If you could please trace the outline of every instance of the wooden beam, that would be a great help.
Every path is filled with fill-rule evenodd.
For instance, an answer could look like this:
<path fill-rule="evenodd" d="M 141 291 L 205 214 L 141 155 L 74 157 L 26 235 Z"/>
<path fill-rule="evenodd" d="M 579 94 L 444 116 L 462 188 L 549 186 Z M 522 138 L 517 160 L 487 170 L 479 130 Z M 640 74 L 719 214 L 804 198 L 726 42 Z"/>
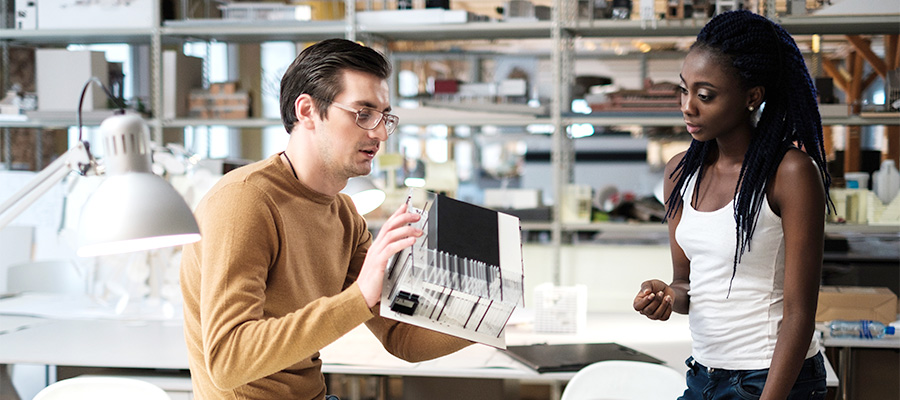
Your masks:
<path fill-rule="evenodd" d="M 844 157 L 844 172 L 856 172 L 860 171 L 861 159 L 861 127 L 857 125 L 847 127 L 845 142 Z"/>
<path fill-rule="evenodd" d="M 869 74 L 862 80 L 860 87 L 860 91 L 864 91 L 877 79 L 878 75 L 878 74 L 873 72 Z"/>
<path fill-rule="evenodd" d="M 900 125 L 890 125 L 885 127 L 885 133 L 887 144 L 887 150 L 886 159 L 894 160 L 895 165 L 900 165 Z"/>
<path fill-rule="evenodd" d="M 862 85 L 864 61 L 857 51 L 853 51 L 848 55 L 847 64 L 851 77 L 850 82 L 850 91 L 847 92 L 847 101 L 850 108 L 851 115 L 858 114 L 861 108 L 861 99 Z M 847 135 L 845 140 L 844 163 L 844 172 L 855 172 L 860 170 L 861 162 L 861 126 L 847 126 Z"/>
<path fill-rule="evenodd" d="M 863 69 L 863 58 L 856 52 L 852 52 L 848 55 L 847 64 L 851 78 L 849 84 L 850 89 L 847 93 L 847 103 L 852 107 L 851 112 L 853 114 L 858 114 L 861 105 L 859 100 L 861 99 L 862 87 L 861 88 Z"/>
<path fill-rule="evenodd" d="M 832 126 L 828 125 L 822 126 L 823 136 L 823 145 L 825 154 L 823 156 L 828 160 L 834 160 L 834 150 L 833 131 Z"/>
<path fill-rule="evenodd" d="M 895 35 L 885 35 L 884 41 L 885 43 L 885 54 L 886 66 L 888 70 L 892 70 L 898 68 L 900 65 L 900 47 L 898 47 L 898 39 L 900 39 L 900 35 L 893 34 Z"/>
<path fill-rule="evenodd" d="M 849 89 L 848 79 L 842 72 L 838 66 L 835 60 L 823 57 L 822 62 L 823 69 L 826 74 L 833 79 L 835 86 L 846 93 Z"/>
<path fill-rule="evenodd" d="M 887 68 L 885 62 L 874 53 L 871 48 L 871 44 L 869 39 L 865 39 L 858 35 L 846 35 L 847 38 L 853 46 L 859 53 L 873 68 L 882 78 L 886 77 Z"/>

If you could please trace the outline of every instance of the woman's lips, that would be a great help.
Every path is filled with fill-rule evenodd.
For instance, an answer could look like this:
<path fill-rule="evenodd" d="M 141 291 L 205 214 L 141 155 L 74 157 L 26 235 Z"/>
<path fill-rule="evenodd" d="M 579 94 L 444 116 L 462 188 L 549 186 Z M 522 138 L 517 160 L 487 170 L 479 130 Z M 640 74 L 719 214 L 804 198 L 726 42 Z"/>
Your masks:
<path fill-rule="evenodd" d="M 687 130 L 690 134 L 694 134 L 698 132 L 700 130 L 700 126 L 696 125 L 686 122 L 686 126 Z"/>

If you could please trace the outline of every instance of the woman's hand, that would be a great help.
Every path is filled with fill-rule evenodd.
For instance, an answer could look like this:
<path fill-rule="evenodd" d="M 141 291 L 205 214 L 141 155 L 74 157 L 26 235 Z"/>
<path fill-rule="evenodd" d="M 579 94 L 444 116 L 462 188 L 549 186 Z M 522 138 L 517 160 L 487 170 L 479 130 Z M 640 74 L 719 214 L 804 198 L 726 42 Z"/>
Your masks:
<path fill-rule="evenodd" d="M 640 290 L 633 302 L 633 306 L 635 310 L 653 320 L 668 320 L 673 310 L 675 295 L 674 290 L 668 285 L 662 281 L 658 280 L 649 280 L 642 283 Z"/>

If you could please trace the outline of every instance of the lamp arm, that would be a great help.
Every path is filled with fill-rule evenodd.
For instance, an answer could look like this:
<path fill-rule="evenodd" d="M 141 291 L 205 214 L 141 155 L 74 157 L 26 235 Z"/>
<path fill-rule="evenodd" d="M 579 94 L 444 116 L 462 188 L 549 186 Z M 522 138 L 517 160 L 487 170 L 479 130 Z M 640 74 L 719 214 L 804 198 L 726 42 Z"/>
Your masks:
<path fill-rule="evenodd" d="M 55 185 L 62 180 L 74 169 L 84 175 L 91 166 L 92 158 L 85 142 L 79 142 L 76 146 L 68 150 L 41 171 L 21 189 L 0 205 L 0 229 L 5 227 Z"/>

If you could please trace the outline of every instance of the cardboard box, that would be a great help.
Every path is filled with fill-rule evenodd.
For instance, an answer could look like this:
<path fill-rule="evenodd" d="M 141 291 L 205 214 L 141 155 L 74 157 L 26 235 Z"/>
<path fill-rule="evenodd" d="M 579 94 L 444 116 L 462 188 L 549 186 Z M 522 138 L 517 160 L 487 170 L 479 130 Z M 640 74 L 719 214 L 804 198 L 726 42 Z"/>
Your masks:
<path fill-rule="evenodd" d="M 37 0 L 15 0 L 15 29 L 25 30 L 30 29 L 37 29 Z"/>
<path fill-rule="evenodd" d="M 35 0 L 37 14 L 35 24 L 36 29 L 104 29 L 125 28 L 129 29 L 154 27 L 154 22 L 152 17 L 155 7 L 159 7 L 159 3 L 153 0 L 104 1 L 60 0 Z"/>
<path fill-rule="evenodd" d="M 356 14 L 358 23 L 362 26 L 380 25 L 417 24 L 425 25 L 432 24 L 442 24 L 465 23 L 474 21 L 478 19 L 475 15 L 463 10 L 448 10 L 434 8 L 430 9 L 383 10 L 371 11 L 361 11 Z"/>
<path fill-rule="evenodd" d="M 96 77 L 105 86 L 109 87 L 109 67 L 104 53 L 97 51 L 71 51 L 63 49 L 36 49 L 35 62 L 36 69 L 35 78 L 38 106 L 38 111 L 76 111 L 83 86 L 92 77 Z M 90 84 L 83 103 L 82 111 L 90 111 L 108 109 L 107 97 L 100 85 Z"/>
<path fill-rule="evenodd" d="M 898 298 L 890 289 L 883 287 L 831 286 L 824 286 L 820 288 L 816 315 L 816 321 L 829 321 L 838 319 L 849 320 L 876 320 L 887 324 L 897 320 L 898 304 Z"/>

